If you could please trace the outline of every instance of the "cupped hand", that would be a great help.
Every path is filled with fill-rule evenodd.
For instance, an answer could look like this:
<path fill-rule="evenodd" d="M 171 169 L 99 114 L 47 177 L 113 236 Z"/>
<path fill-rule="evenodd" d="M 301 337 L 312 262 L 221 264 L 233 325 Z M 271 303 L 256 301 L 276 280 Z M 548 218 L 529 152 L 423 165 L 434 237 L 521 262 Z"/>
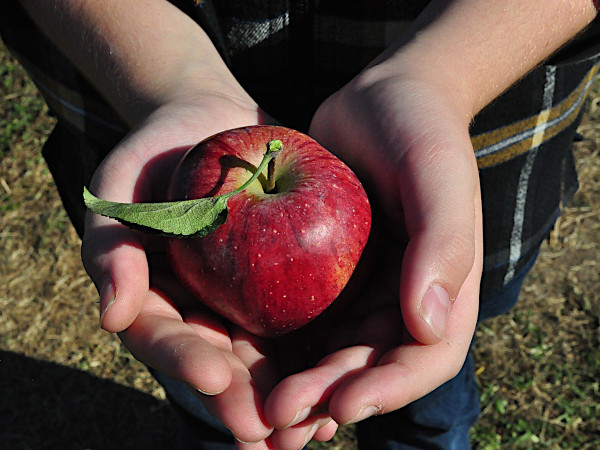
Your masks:
<path fill-rule="evenodd" d="M 138 360 L 176 380 L 184 382 L 203 404 L 206 410 L 221 421 L 234 435 L 240 448 L 301 448 L 310 438 L 326 440 L 331 438 L 337 427 L 327 415 L 314 415 L 296 427 L 286 430 L 275 430 L 264 417 L 263 402 L 270 391 L 296 361 L 286 361 L 287 345 L 297 345 L 294 337 L 276 342 L 258 338 L 223 320 L 201 306 L 179 282 L 170 269 L 164 250 L 163 238 L 134 231 L 110 219 L 88 212 L 82 248 L 82 256 L 85 267 L 100 292 L 100 324 L 106 331 L 118 333 L 124 344 Z M 203 139 L 223 130 L 244 126 L 275 122 L 252 102 L 220 96 L 195 97 L 167 104 L 156 110 L 133 130 L 107 157 L 95 173 L 90 189 L 95 195 L 108 200 L 120 202 L 165 201 L 170 177 L 177 163 L 189 148 Z M 299 354 L 305 355 L 305 346 L 298 345 Z"/>
<path fill-rule="evenodd" d="M 434 389 L 459 371 L 467 351 L 476 319 L 481 256 L 480 211 L 476 170 L 466 128 L 432 92 L 430 105 L 410 87 L 402 94 L 391 80 L 375 85 L 353 88 L 352 95 L 337 94 L 320 108 L 310 132 L 324 145 L 355 167 L 376 196 L 371 198 L 385 211 L 385 236 L 408 243 L 399 269 L 400 255 L 387 244 L 378 244 L 389 251 L 383 256 L 396 271 L 370 280 L 368 297 L 357 297 L 370 305 L 369 311 L 355 310 L 356 332 L 348 332 L 349 322 L 341 323 L 337 340 L 329 345 L 331 352 L 315 366 L 279 381 L 283 372 L 271 345 L 223 323 L 188 299 L 165 266 L 160 240 L 153 240 L 96 215 L 88 215 L 82 255 L 87 269 L 101 292 L 101 325 L 108 331 L 119 332 L 124 344 L 143 362 L 193 387 L 208 410 L 222 421 L 249 448 L 299 448 L 309 439 L 327 440 L 335 433 L 338 423 L 351 423 L 371 414 L 394 410 Z M 266 122 L 257 107 L 221 99 L 196 105 L 166 105 L 147 118 L 105 159 L 90 188 L 98 197 L 122 202 L 163 200 L 169 175 L 184 151 L 200 140 L 224 129 Z M 421 300 L 431 285 L 445 289 L 453 306 L 444 312 L 441 321 L 430 315 Z M 268 397 L 264 412 L 262 401 Z"/>
<path fill-rule="evenodd" d="M 275 373 L 258 340 L 237 328 L 229 328 L 211 313 L 201 308 L 179 284 L 166 263 L 162 239 L 130 230 L 112 220 L 88 212 L 82 248 L 82 256 L 85 267 L 100 292 L 100 324 L 107 331 L 116 332 L 135 357 L 149 366 L 189 385 L 210 412 L 221 420 L 240 441 L 261 442 L 271 434 L 272 428 L 263 418 L 261 400 L 276 380 Z M 95 173 L 90 190 L 102 198 L 122 202 L 165 201 L 171 172 L 186 150 L 201 140 L 226 129 L 272 121 L 253 102 L 219 95 L 206 95 L 162 105 L 135 128 L 107 157 Z"/>
<path fill-rule="evenodd" d="M 351 165 L 366 185 L 375 210 L 382 212 L 374 217 L 374 244 L 377 248 L 376 261 L 366 287 L 350 309 L 351 316 L 331 325 L 321 344 L 333 350 L 314 367 L 288 377 L 276 386 L 267 399 L 265 412 L 268 422 L 278 428 L 285 428 L 312 414 L 325 412 L 338 424 L 354 423 L 373 415 L 393 411 L 425 395 L 455 376 L 464 364 L 476 324 L 483 253 L 480 197 L 477 168 L 468 132 L 469 116 L 462 112 L 451 88 L 428 80 L 428 76 L 388 75 L 376 65 L 328 99 L 317 112 L 312 122 L 310 133 L 319 142 Z"/>

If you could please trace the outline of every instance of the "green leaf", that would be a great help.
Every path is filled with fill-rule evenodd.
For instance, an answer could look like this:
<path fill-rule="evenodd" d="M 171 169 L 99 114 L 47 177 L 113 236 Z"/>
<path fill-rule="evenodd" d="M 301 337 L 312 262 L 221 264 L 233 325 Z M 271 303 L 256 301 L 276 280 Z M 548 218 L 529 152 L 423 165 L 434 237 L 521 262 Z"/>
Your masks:
<path fill-rule="evenodd" d="M 97 214 L 115 219 L 132 228 L 139 229 L 146 232 L 157 232 L 163 235 L 173 237 L 203 237 L 213 232 L 226 221 L 228 216 L 227 203 L 228 199 L 246 189 L 252 182 L 256 180 L 272 159 L 278 155 L 283 148 L 282 142 L 278 140 L 271 140 L 266 145 L 267 149 L 259 166 L 249 179 L 241 186 L 233 191 L 219 196 L 174 202 L 148 203 L 120 203 L 103 200 L 94 196 L 84 187 L 84 201 L 88 209 Z"/>
<path fill-rule="evenodd" d="M 96 197 L 84 187 L 84 201 L 89 210 L 97 214 L 115 219 L 133 228 L 140 228 L 154 230 L 168 236 L 179 237 L 203 237 L 213 232 L 227 220 L 227 201 L 230 196 L 220 196 L 175 202 L 153 203 L 122 203 L 107 201 Z"/>

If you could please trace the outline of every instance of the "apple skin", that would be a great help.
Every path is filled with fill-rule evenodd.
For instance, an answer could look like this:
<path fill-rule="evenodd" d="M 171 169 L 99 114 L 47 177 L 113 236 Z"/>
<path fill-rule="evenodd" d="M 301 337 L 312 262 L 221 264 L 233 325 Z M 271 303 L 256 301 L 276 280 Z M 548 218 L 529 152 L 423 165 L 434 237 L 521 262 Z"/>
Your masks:
<path fill-rule="evenodd" d="M 203 141 L 188 151 L 174 172 L 169 190 L 170 200 L 184 200 L 224 194 L 233 191 L 247 181 L 262 159 L 269 141 L 277 139 L 283 143 L 283 149 L 275 160 L 276 189 L 269 193 L 264 192 L 265 176 L 261 176 L 242 192 L 228 200 L 229 215 L 227 221 L 213 233 L 201 238 L 169 238 L 166 244 L 172 269 L 196 297 L 212 310 L 253 334 L 264 337 L 275 337 L 296 330 L 314 319 L 334 301 L 351 278 L 367 242 L 371 226 L 371 208 L 366 194 L 356 175 L 340 160 L 303 133 L 280 126 L 259 125 L 225 131 Z"/>

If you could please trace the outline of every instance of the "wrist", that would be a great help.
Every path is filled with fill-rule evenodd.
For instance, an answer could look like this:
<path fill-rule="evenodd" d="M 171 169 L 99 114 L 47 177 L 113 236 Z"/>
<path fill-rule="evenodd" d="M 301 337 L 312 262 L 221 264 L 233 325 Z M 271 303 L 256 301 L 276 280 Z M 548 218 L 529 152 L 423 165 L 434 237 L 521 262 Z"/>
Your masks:
<path fill-rule="evenodd" d="M 233 98 L 241 98 L 245 96 L 207 35 L 196 23 L 171 3 L 160 0 L 133 0 L 126 2 L 118 0 L 107 0 L 100 2 L 82 2 L 78 0 L 64 0 L 60 2 L 50 2 L 39 0 L 20 0 L 25 9 L 39 27 L 105 98 L 126 123 L 132 126 L 138 123 L 158 108 L 168 103 L 183 102 L 188 97 L 201 98 L 209 93 L 222 93 Z"/>
<path fill-rule="evenodd" d="M 125 61 L 122 66 L 126 67 L 124 75 L 115 81 L 120 95 L 109 94 L 108 99 L 128 123 L 133 126 L 143 120 L 154 111 L 166 105 L 189 105 L 200 106 L 205 103 L 212 104 L 214 99 L 220 98 L 247 108 L 257 108 L 256 104 L 239 84 L 199 26 L 194 26 L 190 31 L 187 44 L 172 51 L 155 49 L 153 53 L 149 52 L 143 57 L 144 61 L 137 66 L 130 60 Z"/>
<path fill-rule="evenodd" d="M 257 104 L 241 86 L 229 72 L 210 71 L 206 68 L 200 69 L 191 66 L 167 78 L 161 83 L 155 83 L 147 94 L 141 100 L 140 108 L 132 111 L 130 117 L 133 122 L 137 123 L 145 118 L 154 111 L 163 107 L 177 105 L 181 107 L 214 108 L 216 104 L 227 105 L 241 111 L 246 110 L 255 114 L 259 109 Z M 227 107 L 221 115 L 226 116 Z"/>
<path fill-rule="evenodd" d="M 379 91 L 384 94 L 379 97 L 394 96 L 396 92 L 404 94 L 395 101 L 411 105 L 419 110 L 432 109 L 431 114 L 443 114 L 444 120 L 451 120 L 460 128 L 467 130 L 473 117 L 473 101 L 465 85 L 442 59 L 437 59 L 418 51 L 413 52 L 407 45 L 401 52 L 368 67 L 350 82 L 346 90 L 352 92 L 368 91 L 375 92 Z"/>
<path fill-rule="evenodd" d="M 483 0 L 462 0 L 451 2 L 444 0 L 433 0 L 408 33 L 397 40 L 373 64 L 382 65 L 388 73 L 401 73 L 405 76 L 417 75 L 432 85 L 436 85 L 441 89 L 454 90 L 447 95 L 454 97 L 455 106 L 461 109 L 471 118 L 490 102 L 583 30 L 596 17 L 596 11 L 591 0 L 558 1 L 541 9 L 536 1 L 511 0 L 490 3 Z"/>

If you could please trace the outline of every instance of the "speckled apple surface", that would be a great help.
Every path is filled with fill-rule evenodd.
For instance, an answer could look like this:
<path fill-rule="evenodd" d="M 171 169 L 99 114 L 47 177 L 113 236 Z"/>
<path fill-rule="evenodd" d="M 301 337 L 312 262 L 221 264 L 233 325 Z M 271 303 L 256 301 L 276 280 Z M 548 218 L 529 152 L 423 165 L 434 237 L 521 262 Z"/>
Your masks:
<path fill-rule="evenodd" d="M 262 159 L 269 141 L 279 139 L 284 147 L 275 160 L 276 189 L 267 193 L 263 176 L 228 201 L 229 216 L 225 224 L 204 238 L 168 239 L 168 253 L 173 270 L 197 298 L 214 311 L 250 332 L 260 336 L 277 336 L 295 330 L 313 320 L 333 302 L 352 276 L 367 241 L 371 225 L 371 212 L 367 195 L 354 173 L 341 161 L 308 136 L 287 128 L 275 126 L 255 126 L 226 131 L 201 142 L 187 153 L 174 173 L 169 193 L 171 201 L 218 195 L 233 191 L 247 181 Z"/>

